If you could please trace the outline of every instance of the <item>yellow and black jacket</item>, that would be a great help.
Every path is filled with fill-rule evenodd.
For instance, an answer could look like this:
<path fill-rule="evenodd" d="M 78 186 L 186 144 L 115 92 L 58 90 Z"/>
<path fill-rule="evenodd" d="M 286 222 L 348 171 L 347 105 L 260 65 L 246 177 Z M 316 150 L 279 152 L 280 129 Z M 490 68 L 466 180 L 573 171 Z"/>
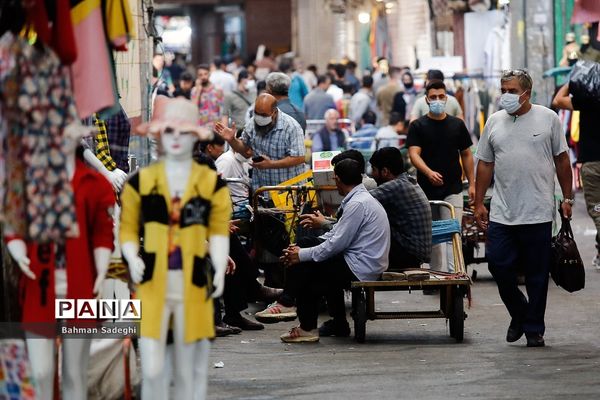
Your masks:
<path fill-rule="evenodd" d="M 210 295 L 212 288 L 212 275 L 206 262 L 208 238 L 213 235 L 229 236 L 229 223 L 232 208 L 229 192 L 224 181 L 219 178 L 216 172 L 205 166 L 194 162 L 184 194 L 181 200 L 182 204 L 179 231 L 179 245 L 181 249 L 183 261 L 182 265 L 184 281 L 183 294 L 185 321 L 185 332 L 184 339 L 186 343 L 214 336 L 213 305 Z M 162 316 L 166 297 L 166 287 L 168 267 L 168 244 L 169 218 L 171 203 L 167 182 L 164 162 L 159 162 L 139 170 L 129 180 L 122 191 L 121 200 L 122 208 L 120 230 L 120 243 L 139 242 L 143 236 L 143 249 L 141 253 L 145 266 L 143 279 L 137 288 L 137 296 L 142 304 L 141 336 L 159 339 Z"/>

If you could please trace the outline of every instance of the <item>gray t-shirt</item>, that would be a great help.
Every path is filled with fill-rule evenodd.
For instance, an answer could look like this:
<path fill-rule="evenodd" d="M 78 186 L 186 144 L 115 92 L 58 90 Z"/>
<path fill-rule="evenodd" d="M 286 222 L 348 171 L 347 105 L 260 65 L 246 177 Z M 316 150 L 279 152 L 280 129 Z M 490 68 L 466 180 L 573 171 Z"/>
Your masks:
<path fill-rule="evenodd" d="M 558 116 L 551 109 L 533 104 L 531 110 L 525 114 L 516 118 L 502 110 L 495 113 L 488 119 L 477 148 L 476 157 L 482 161 L 495 163 L 494 168 L 495 183 L 491 203 L 490 221 L 508 225 L 532 224 L 549 222 L 553 220 L 554 213 L 555 173 L 554 157 L 568 150 L 567 144 Z"/>
<path fill-rule="evenodd" d="M 417 119 L 429 113 L 429 105 L 427 104 L 425 96 L 420 96 L 422 97 L 417 98 L 412 109 L 411 114 L 411 119 Z M 455 97 L 451 95 L 447 95 L 447 99 L 445 108 L 445 112 L 449 115 L 456 117 L 464 113 L 463 112 L 460 105 Z"/>

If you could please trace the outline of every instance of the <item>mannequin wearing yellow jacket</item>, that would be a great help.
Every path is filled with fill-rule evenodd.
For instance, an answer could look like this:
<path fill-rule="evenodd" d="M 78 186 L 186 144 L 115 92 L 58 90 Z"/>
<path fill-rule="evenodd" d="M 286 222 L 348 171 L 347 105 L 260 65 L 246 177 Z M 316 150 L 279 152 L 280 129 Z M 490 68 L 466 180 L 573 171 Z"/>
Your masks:
<path fill-rule="evenodd" d="M 137 284 L 136 293 L 142 306 L 140 349 L 142 372 L 142 399 L 169 399 L 169 382 L 166 376 L 165 357 L 167 332 L 171 319 L 174 343 L 174 399 L 204 399 L 206 394 L 208 363 L 210 343 L 207 339 L 214 336 L 212 297 L 219 297 L 223 291 L 225 270 L 229 248 L 229 222 L 232 208 L 228 188 L 213 170 L 192 161 L 193 144 L 204 133 L 197 128 L 198 110 L 194 103 L 181 99 L 157 101 L 149 129 L 160 132 L 160 142 L 164 155 L 160 162 L 142 169 L 126 183 L 121 196 L 122 206 L 120 232 L 122 254 L 127 262 L 132 281 Z M 209 269 L 206 259 L 208 251 L 215 270 L 213 274 Z M 140 236 L 143 236 L 143 249 L 140 249 Z"/>

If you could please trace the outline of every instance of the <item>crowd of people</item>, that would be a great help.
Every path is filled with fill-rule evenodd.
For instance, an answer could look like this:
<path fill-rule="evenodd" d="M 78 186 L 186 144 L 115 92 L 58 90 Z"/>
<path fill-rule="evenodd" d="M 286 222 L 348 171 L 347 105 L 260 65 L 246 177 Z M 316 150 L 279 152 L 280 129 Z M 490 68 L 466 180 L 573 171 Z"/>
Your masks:
<path fill-rule="evenodd" d="M 174 84 L 165 78 L 167 69 L 160 60 L 156 65 L 156 92 L 191 99 L 201 112 L 201 124 L 215 132 L 212 142 L 199 144 L 196 161 L 208 163 L 230 182 L 235 218 L 231 226 L 231 266 L 224 296 L 225 318 L 217 306 L 215 318 L 219 335 L 264 328 L 263 324 L 299 318 L 300 325 L 280 337 L 284 342 L 314 342 L 321 336 L 349 336 L 350 328 L 345 315 L 343 292 L 353 280 L 377 280 L 385 270 L 419 268 L 428 263 L 431 271 L 454 272 L 451 246 L 431 245 L 432 220 L 451 218 L 443 212 L 430 207 L 429 200 L 442 200 L 454 205 L 457 219 L 461 222 L 464 187 L 481 228 L 487 230 L 492 243 L 488 251 L 490 268 L 512 319 L 506 338 L 511 343 L 526 333 L 528 346 L 542 346 L 549 260 L 537 256 L 549 248 L 556 171 L 563 192 L 563 214 L 570 216 L 572 177 L 564 136 L 555 114 L 543 107 L 530 104 L 532 80 L 525 70 L 506 71 L 501 80 L 500 110 L 489 118 L 480 142 L 475 168 L 472 136 L 466 126 L 460 104 L 445 85 L 442 71 L 429 70 L 420 91 L 409 68 L 388 67 L 387 60 L 379 58 L 370 73 L 357 78 L 355 62 L 331 63 L 324 74 L 319 74 L 313 65 L 305 70 L 297 59 L 282 59 L 278 64 L 270 55 L 256 65 L 228 64 L 221 61 L 196 67 L 196 81 L 185 71 Z M 238 217 L 248 217 L 249 192 L 263 186 L 274 186 L 300 175 L 306 168 L 306 151 L 342 151 L 332 159 L 336 187 L 343 200 L 335 216 L 327 216 L 318 211 L 300 215 L 300 227 L 315 231 L 283 250 L 280 260 L 289 270 L 279 290 L 257 282 L 258 266 L 236 234 Z M 514 159 L 521 139 L 513 135 L 523 129 L 534 132 L 535 163 L 530 156 Z M 536 258 L 526 275 L 529 300 L 516 287 L 515 270 L 522 257 Z M 240 315 L 249 301 L 273 301 L 255 316 L 256 322 Z M 316 329 L 320 297 L 325 296 L 331 319 Z M 496 178 L 490 218 L 482 202 L 493 173 Z M 567 101 L 562 90 L 554 102 L 567 109 L 575 106 Z M 416 178 L 406 172 L 409 166 L 416 168 Z M 548 172 L 540 185 L 540 167 Z M 319 128 L 306 131 L 317 122 Z M 528 253 L 515 250 L 528 247 Z M 530 188 L 522 186 L 532 179 Z M 409 152 L 404 158 L 400 148 Z"/>

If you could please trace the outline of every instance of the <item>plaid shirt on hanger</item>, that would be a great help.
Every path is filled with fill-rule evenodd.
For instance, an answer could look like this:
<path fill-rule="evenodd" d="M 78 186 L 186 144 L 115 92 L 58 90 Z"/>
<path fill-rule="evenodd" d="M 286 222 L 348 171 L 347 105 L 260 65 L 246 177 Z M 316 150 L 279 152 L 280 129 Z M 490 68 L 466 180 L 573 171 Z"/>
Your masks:
<path fill-rule="evenodd" d="M 94 125 L 97 127 L 97 132 L 94 139 L 96 156 L 109 171 L 113 171 L 117 168 L 117 164 L 115 162 L 112 158 L 110 152 L 108 136 L 107 129 L 105 121 L 98 119 L 98 115 L 94 113 L 93 118 Z"/>

